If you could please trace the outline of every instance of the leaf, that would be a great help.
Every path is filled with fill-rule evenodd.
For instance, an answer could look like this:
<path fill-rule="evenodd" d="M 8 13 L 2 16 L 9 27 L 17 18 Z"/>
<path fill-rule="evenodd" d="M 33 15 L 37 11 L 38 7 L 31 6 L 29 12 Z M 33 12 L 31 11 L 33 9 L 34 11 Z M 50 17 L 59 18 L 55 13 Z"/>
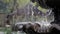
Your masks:
<path fill-rule="evenodd" d="M 40 6 L 37 8 L 44 13 L 46 13 L 48 9 L 45 9 Z"/>

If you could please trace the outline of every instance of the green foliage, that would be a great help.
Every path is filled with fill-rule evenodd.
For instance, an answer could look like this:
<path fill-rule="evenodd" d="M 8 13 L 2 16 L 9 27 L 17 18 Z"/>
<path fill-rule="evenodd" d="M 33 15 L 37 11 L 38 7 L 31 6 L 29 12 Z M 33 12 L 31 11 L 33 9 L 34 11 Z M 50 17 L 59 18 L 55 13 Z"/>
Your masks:
<path fill-rule="evenodd" d="M 30 1 L 31 0 L 0 0 L 0 13 L 10 13 L 11 9 L 13 9 L 15 5 L 14 4 L 14 3 L 18 5 L 18 8 L 22 8 L 27 5 Z M 39 5 L 38 9 L 45 13 L 46 13 L 46 10 L 48 9 L 41 8 Z M 33 6 L 37 5 L 37 2 L 35 2 Z"/>
<path fill-rule="evenodd" d="M 11 10 L 13 6 L 14 2 L 14 0 L 0 0 L 0 13 L 10 13 Z"/>
<path fill-rule="evenodd" d="M 46 13 L 48 9 L 43 8 L 40 6 L 37 8 L 44 13 Z"/>
<path fill-rule="evenodd" d="M 22 8 L 27 5 L 30 1 L 31 0 L 17 0 L 17 4 L 20 6 L 17 8 Z"/>

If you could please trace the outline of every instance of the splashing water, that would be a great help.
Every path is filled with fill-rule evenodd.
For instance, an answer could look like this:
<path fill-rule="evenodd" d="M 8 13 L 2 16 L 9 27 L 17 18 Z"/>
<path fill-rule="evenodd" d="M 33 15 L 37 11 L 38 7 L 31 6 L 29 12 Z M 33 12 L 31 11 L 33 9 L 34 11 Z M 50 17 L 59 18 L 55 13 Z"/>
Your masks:
<path fill-rule="evenodd" d="M 41 29 L 38 29 L 42 31 L 45 32 L 46 30 L 49 30 L 50 27 L 52 27 L 50 26 L 51 24 L 50 24 L 52 21 L 54 21 L 54 15 L 52 11 L 52 9 L 49 8 L 49 9 L 46 10 L 46 13 L 44 13 L 38 9 L 38 10 L 36 6 L 33 6 L 33 3 L 32 2 L 29 3 L 23 8 L 22 9 L 20 8 L 17 10 L 17 14 L 20 16 L 18 19 L 16 24 L 18 23 L 19 24 L 20 23 L 21 25 L 23 21 L 23 25 L 25 21 L 26 23 L 29 23 L 30 22 L 30 23 L 37 23 L 41 25 Z M 18 22 L 19 22 L 19 23 Z"/>

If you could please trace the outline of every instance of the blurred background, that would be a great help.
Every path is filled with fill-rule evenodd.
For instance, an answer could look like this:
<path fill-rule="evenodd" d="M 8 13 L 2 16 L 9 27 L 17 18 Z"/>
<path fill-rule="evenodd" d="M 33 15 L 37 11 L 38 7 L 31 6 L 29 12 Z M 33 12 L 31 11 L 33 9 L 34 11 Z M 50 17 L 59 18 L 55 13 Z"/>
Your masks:
<path fill-rule="evenodd" d="M 13 24 L 20 22 L 40 22 L 44 21 L 44 23 L 47 22 L 45 23 L 49 23 L 53 21 L 54 21 L 54 15 L 51 9 L 52 8 L 45 9 L 47 8 L 42 8 L 41 5 L 40 7 L 38 2 L 34 2 L 34 3 L 30 0 L 0 0 L 0 34 L 20 34 L 16 32 L 12 33 L 12 29 L 10 28 L 14 25 Z M 23 34 L 25 33 L 20 33 Z"/>

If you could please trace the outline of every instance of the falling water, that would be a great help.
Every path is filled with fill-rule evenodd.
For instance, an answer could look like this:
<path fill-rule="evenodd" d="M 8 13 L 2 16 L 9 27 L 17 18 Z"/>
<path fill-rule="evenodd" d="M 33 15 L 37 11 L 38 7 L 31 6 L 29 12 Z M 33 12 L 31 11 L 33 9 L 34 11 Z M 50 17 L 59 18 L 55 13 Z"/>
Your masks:
<path fill-rule="evenodd" d="M 18 18 L 17 22 L 18 24 L 24 22 L 28 23 L 28 22 L 37 23 L 41 25 L 41 31 L 45 32 L 46 30 L 49 30 L 51 24 L 50 24 L 51 22 L 54 21 L 54 15 L 51 9 L 47 9 L 46 13 L 44 13 L 41 11 L 37 9 L 37 7 L 36 6 L 33 6 L 33 3 L 32 2 L 29 3 L 25 7 L 21 9 L 21 8 L 17 10 L 18 15 L 20 15 L 21 16 L 22 15 L 23 16 Z M 35 14 L 36 11 L 36 16 L 33 15 Z M 22 19 L 19 18 L 22 18 Z M 42 14 L 44 14 L 42 15 Z M 20 22 L 18 23 L 18 22 Z M 35 11 L 34 10 L 35 10 Z M 23 18 L 22 17 L 23 17 Z M 21 20 L 21 21 L 20 21 Z"/>

